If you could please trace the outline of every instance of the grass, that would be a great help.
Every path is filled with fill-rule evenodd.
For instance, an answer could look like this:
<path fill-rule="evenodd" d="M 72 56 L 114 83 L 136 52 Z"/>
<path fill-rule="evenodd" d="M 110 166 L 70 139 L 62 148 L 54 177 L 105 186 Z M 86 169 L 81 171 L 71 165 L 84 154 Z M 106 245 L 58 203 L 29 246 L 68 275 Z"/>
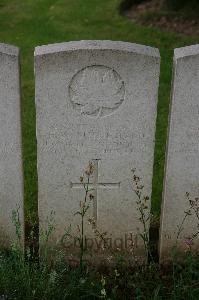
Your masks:
<path fill-rule="evenodd" d="M 0 41 L 16 45 L 21 48 L 22 82 L 22 115 L 23 137 L 23 157 L 25 180 L 25 196 L 26 218 L 29 220 L 34 220 L 37 208 L 37 188 L 36 155 L 35 120 L 34 91 L 33 58 L 34 47 L 38 45 L 74 40 L 89 39 L 101 39 L 120 40 L 153 46 L 160 49 L 162 59 L 157 123 L 153 187 L 152 208 L 154 214 L 159 216 L 161 201 L 165 147 L 169 103 L 170 87 L 172 69 L 173 48 L 198 43 L 199 36 L 189 36 L 189 37 L 136 25 L 118 14 L 119 0 L 74 0 L 76 1 L 67 0 L 1 0 L 0 5 Z"/>
<path fill-rule="evenodd" d="M 199 299 L 198 295 L 199 291 L 199 259 L 190 253 L 185 256 L 184 264 L 178 264 L 175 258 L 170 266 L 163 269 L 152 263 L 147 266 L 127 267 L 120 263 L 116 264 L 114 269 L 107 268 L 99 269 L 94 269 L 86 267 L 81 272 L 79 267 L 70 267 L 58 256 L 50 266 L 45 260 L 41 260 L 40 263 L 33 261 L 25 260 L 23 256 L 18 250 L 13 248 L 10 252 L 0 252 L 0 299 L 5 300 L 13 299 L 20 300 L 45 300 L 54 300 L 67 299 L 71 300 L 82 299 L 101 299 L 112 300 L 117 299 L 158 300 Z"/>

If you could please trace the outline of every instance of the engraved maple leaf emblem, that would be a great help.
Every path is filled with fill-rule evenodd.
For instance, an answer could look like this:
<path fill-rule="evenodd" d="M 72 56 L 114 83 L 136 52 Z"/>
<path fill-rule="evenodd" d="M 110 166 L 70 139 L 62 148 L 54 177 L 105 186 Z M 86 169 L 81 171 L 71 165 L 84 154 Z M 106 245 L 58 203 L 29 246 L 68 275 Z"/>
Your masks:
<path fill-rule="evenodd" d="M 120 106 L 124 100 L 124 95 L 125 91 L 124 87 L 124 83 L 118 73 L 114 70 L 110 68 L 103 66 L 90 66 L 82 70 L 75 75 L 72 80 L 69 88 L 70 98 L 74 108 L 78 110 L 83 114 L 96 117 L 101 116 L 108 115 Z"/>

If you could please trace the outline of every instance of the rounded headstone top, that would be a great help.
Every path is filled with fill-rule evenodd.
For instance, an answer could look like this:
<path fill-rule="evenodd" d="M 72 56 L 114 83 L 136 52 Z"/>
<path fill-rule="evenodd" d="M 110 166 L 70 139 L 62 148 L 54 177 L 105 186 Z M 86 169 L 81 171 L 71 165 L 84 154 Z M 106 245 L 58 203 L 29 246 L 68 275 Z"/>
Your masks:
<path fill-rule="evenodd" d="M 199 55 L 199 44 L 195 44 L 197 45 L 193 45 L 179 48 L 174 49 L 174 59 L 177 59 L 190 56 Z"/>
<path fill-rule="evenodd" d="M 19 49 L 18 47 L 3 43 L 0 43 L 0 53 L 6 54 L 12 56 L 18 56 L 19 54 Z"/>
<path fill-rule="evenodd" d="M 62 43 L 45 45 L 36 47 L 35 50 L 35 56 L 37 56 L 56 53 L 69 51 L 84 50 L 111 50 L 118 51 L 131 52 L 137 54 L 148 56 L 156 57 L 160 58 L 159 50 L 156 48 L 151 47 L 132 43 L 119 41 L 99 40 L 84 40 L 80 41 L 74 41 Z"/>

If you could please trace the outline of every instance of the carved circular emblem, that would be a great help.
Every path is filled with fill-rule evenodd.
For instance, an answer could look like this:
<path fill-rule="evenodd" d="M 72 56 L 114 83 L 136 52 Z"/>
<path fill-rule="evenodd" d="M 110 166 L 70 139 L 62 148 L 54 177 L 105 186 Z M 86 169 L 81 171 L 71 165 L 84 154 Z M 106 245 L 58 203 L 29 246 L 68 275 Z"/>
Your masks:
<path fill-rule="evenodd" d="M 73 77 L 69 86 L 69 90 L 70 100 L 72 104 L 74 109 L 78 110 L 82 114 L 84 114 L 93 117 L 98 117 L 105 116 L 110 114 L 114 111 L 123 103 L 124 99 L 125 90 L 124 83 L 121 78 L 119 74 L 114 70 L 110 68 L 104 66 L 98 65 L 94 65 L 85 68 L 81 70 L 77 73 Z"/>

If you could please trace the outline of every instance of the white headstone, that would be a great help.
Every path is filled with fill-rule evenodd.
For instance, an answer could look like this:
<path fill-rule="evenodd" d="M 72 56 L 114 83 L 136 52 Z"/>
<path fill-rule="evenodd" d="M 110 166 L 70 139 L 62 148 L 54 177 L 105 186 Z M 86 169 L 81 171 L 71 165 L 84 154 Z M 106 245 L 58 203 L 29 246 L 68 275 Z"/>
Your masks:
<path fill-rule="evenodd" d="M 95 197 L 88 213 L 97 220 L 97 228 L 102 232 L 106 231 L 111 250 L 118 248 L 122 250 L 127 250 L 130 237 L 133 235 L 137 255 L 143 256 L 143 243 L 138 234 L 138 228 L 141 234 L 143 229 L 140 221 L 136 203 L 137 199 L 132 189 L 132 168 L 137 168 L 137 174 L 141 176 L 145 187 L 144 191 L 150 198 L 151 192 L 154 150 L 154 144 L 160 60 L 159 51 L 153 48 L 124 42 L 100 41 L 81 41 L 37 47 L 35 53 L 36 97 L 38 160 L 39 209 L 40 229 L 46 229 L 48 225 L 47 219 L 54 210 L 56 229 L 52 237 L 53 242 L 63 235 L 65 226 L 71 224 L 73 229 L 80 221 L 80 216 L 74 214 L 79 208 L 79 203 L 84 197 L 84 188 L 79 179 L 83 169 L 92 161 L 94 166 L 94 172 L 89 186 L 92 190 Z M 85 228 L 86 242 L 96 250 L 98 245 L 90 225 Z M 147 213 L 150 209 L 149 202 Z"/>
<path fill-rule="evenodd" d="M 189 192 L 192 199 L 199 196 L 199 45 L 176 49 L 175 48 L 174 57 L 173 87 L 170 111 L 170 121 L 168 135 L 167 158 L 166 162 L 162 212 L 162 216 L 160 236 L 160 260 L 163 261 L 169 258 L 171 253 L 171 249 L 176 245 L 183 251 L 189 246 L 187 241 L 192 237 L 192 234 L 198 230 L 197 225 L 199 221 L 195 219 L 194 214 L 187 217 L 183 225 L 182 222 L 186 212 L 190 209 L 190 203 L 185 194 Z"/>
<path fill-rule="evenodd" d="M 22 160 L 21 133 L 21 121 L 20 98 L 20 77 L 19 54 L 19 49 L 10 45 L 0 44 L 0 245 L 4 247 L 10 246 L 10 243 L 14 241 L 16 237 L 15 233 L 16 229 L 12 219 L 12 212 L 15 211 L 15 213 L 19 212 L 19 220 L 21 224 L 22 238 L 23 238 L 24 227 L 23 210 L 23 183 Z"/>

